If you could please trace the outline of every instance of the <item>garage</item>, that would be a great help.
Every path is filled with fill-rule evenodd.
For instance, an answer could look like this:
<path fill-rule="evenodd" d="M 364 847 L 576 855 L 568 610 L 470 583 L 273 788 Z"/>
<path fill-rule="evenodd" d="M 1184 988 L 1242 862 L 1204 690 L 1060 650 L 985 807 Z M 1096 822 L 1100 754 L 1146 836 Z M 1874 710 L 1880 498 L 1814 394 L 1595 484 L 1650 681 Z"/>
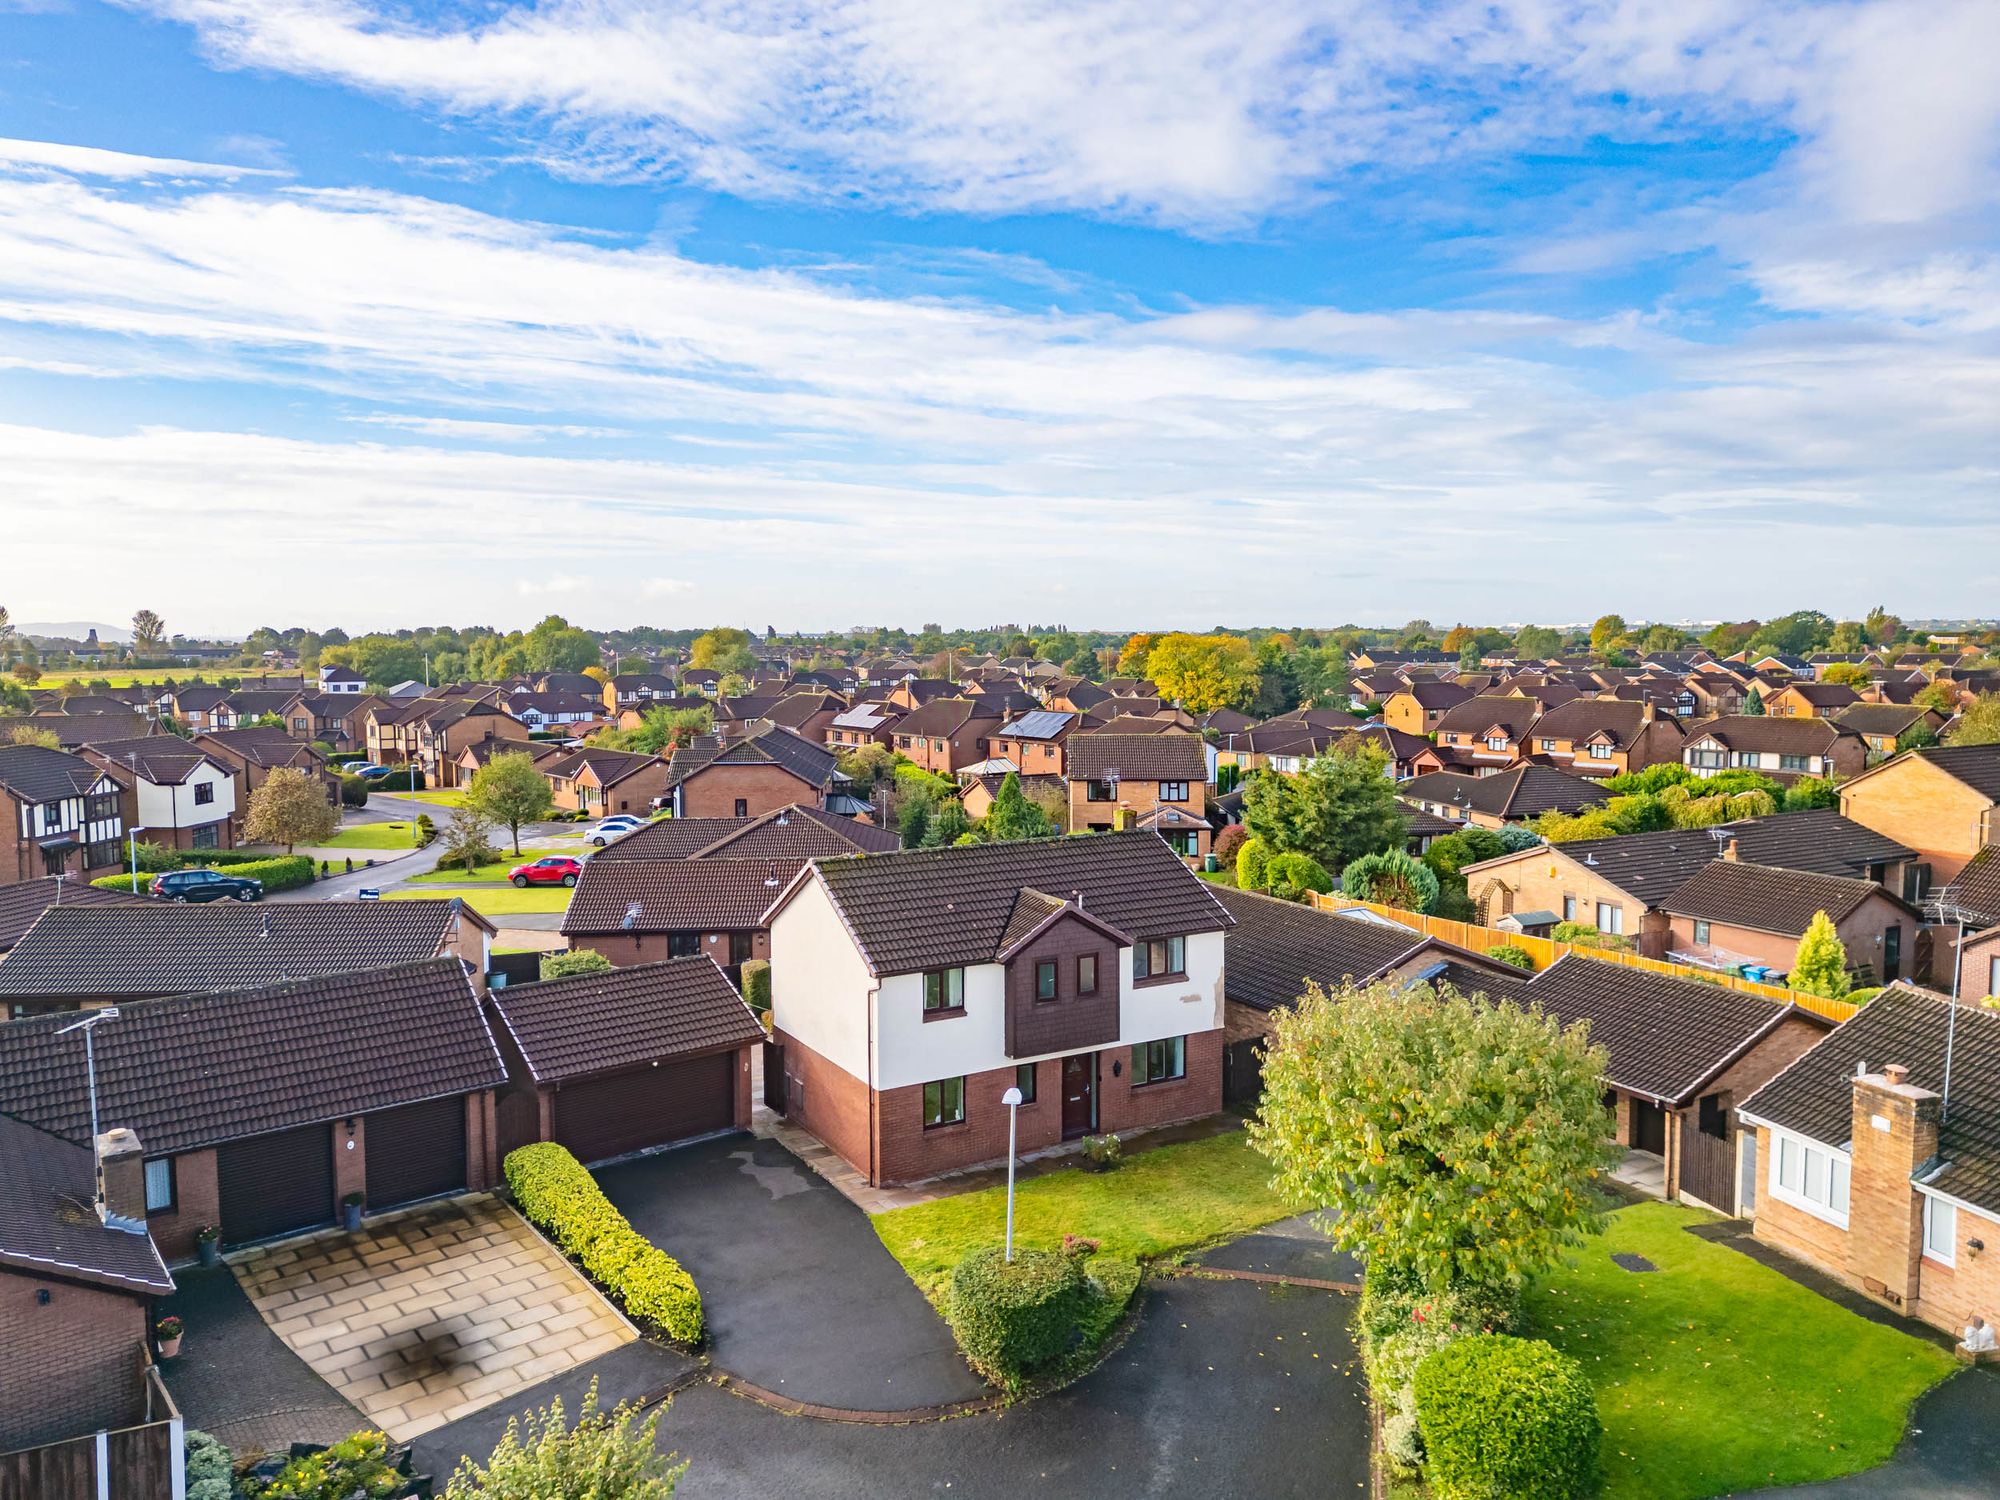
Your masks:
<path fill-rule="evenodd" d="M 334 1172 L 330 1126 L 324 1123 L 225 1143 L 217 1149 L 220 1227 L 224 1244 L 233 1246 L 323 1226 L 334 1219 Z"/>
<path fill-rule="evenodd" d="M 364 1116 L 362 1132 L 366 1159 L 366 1198 L 370 1210 L 379 1210 L 423 1199 L 464 1190 L 467 1183 L 466 1101 L 463 1095 L 453 1095 Z"/>
<path fill-rule="evenodd" d="M 586 1163 L 729 1128 L 734 1124 L 734 1052 L 654 1064 L 611 1076 L 562 1084 L 555 1095 L 554 1138 Z"/>
<path fill-rule="evenodd" d="M 546 1107 L 551 1138 L 588 1163 L 748 1125 L 750 1048 L 764 1042 L 764 1029 L 715 961 L 704 955 L 508 987 L 491 993 L 490 1003 L 502 1020 L 515 1085 L 531 1084 Z"/>

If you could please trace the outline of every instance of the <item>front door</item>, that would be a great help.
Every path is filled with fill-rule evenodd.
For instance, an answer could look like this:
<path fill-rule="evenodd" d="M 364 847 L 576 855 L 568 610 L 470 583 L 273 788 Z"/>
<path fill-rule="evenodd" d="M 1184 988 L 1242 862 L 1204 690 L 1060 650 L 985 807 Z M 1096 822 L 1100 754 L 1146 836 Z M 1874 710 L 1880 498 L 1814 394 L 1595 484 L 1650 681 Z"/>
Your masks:
<path fill-rule="evenodd" d="M 1096 1125 L 1095 1089 L 1097 1065 L 1097 1053 L 1075 1054 L 1064 1059 L 1062 1071 L 1062 1118 L 1064 1139 L 1070 1139 L 1092 1132 Z"/>
<path fill-rule="evenodd" d="M 1666 1116 L 1662 1106 L 1635 1098 L 1632 1102 L 1632 1145 L 1635 1149 L 1664 1157 L 1666 1148 Z"/>

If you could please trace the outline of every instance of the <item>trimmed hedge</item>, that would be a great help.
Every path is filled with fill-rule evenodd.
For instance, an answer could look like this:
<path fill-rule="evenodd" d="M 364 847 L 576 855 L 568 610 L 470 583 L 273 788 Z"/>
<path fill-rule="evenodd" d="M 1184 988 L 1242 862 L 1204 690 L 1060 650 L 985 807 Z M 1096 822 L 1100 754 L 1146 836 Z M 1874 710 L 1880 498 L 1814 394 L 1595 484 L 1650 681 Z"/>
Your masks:
<path fill-rule="evenodd" d="M 657 1324 L 676 1340 L 689 1345 L 699 1344 L 705 1331 L 701 1297 L 691 1277 L 677 1261 L 635 1231 L 569 1150 L 551 1141 L 520 1147 L 505 1157 L 504 1172 L 522 1213 L 551 1237 L 595 1281 L 613 1295 L 633 1317 Z"/>
<path fill-rule="evenodd" d="M 1601 1427 L 1594 1392 L 1579 1363 L 1543 1341 L 1481 1334 L 1452 1343 L 1423 1359 L 1414 1381 L 1418 1417 L 1427 1456 L 1425 1477 L 1437 1500 L 1578 1500 L 1596 1490 Z"/>
<path fill-rule="evenodd" d="M 317 876 L 317 867 L 312 857 L 301 855 L 270 857 L 245 857 L 218 859 L 212 861 L 217 867 L 227 865 L 232 875 L 262 881 L 266 893 L 297 888 L 312 883 Z M 94 887 L 107 890 L 148 892 L 154 873 L 142 872 L 135 878 L 128 874 L 98 878 L 90 882 Z M 202 859 L 182 864 L 181 868 L 197 867 L 211 861 Z"/>
<path fill-rule="evenodd" d="M 769 961 L 750 958 L 741 967 L 741 993 L 746 1003 L 761 1016 L 768 1013 L 771 1008 L 771 974 Z"/>
<path fill-rule="evenodd" d="M 1389 1462 L 1400 1472 L 1413 1473 L 1423 1466 L 1424 1450 L 1414 1395 L 1414 1375 L 1426 1358 L 1447 1345 L 1478 1334 L 1504 1332 L 1519 1314 L 1519 1289 L 1511 1284 L 1487 1286 L 1467 1281 L 1440 1293 L 1427 1288 L 1411 1274 L 1375 1257 L 1366 1267 L 1355 1319 L 1370 1387 L 1382 1414 L 1382 1445 Z"/>
<path fill-rule="evenodd" d="M 1074 1343 L 1092 1291 L 1080 1256 L 1045 1250 L 1017 1249 L 1011 1264 L 997 1247 L 969 1253 L 955 1268 L 946 1295 L 945 1315 L 968 1359 L 984 1377 L 1011 1390 L 1019 1387 L 1025 1376 L 1065 1354 Z"/>

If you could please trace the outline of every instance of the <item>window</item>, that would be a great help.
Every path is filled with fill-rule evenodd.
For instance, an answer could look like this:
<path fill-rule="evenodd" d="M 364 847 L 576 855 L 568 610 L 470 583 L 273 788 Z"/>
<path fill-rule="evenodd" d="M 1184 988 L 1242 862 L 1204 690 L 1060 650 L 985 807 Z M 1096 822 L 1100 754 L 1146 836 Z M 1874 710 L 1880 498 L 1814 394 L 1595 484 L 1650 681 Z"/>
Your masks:
<path fill-rule="evenodd" d="M 1504 752 L 1508 746 L 1508 741 L 1505 735 L 1497 734 L 1488 737 L 1486 744 L 1491 751 Z"/>
<path fill-rule="evenodd" d="M 1599 760 L 1607 760 L 1612 757 L 1613 749 L 1612 745 L 1601 743 L 1594 743 L 1589 746 L 1589 758 Z"/>
<path fill-rule="evenodd" d="M 1106 802 L 1115 800 L 1115 785 L 1111 781 L 1094 779 L 1086 783 L 1086 800 L 1092 802 Z"/>
<path fill-rule="evenodd" d="M 1556 749 L 1556 741 L 1552 738 L 1542 738 L 1538 740 L 1538 747 L 1540 751 L 1545 753 L 1552 752 Z"/>
<path fill-rule="evenodd" d="M 1956 1229 L 1956 1209 L 1954 1204 L 1926 1194 L 1923 1198 L 1923 1255 L 1947 1265 L 1953 1265 L 1955 1257 Z"/>
<path fill-rule="evenodd" d="M 121 861 L 120 846 L 116 838 L 89 843 L 85 850 L 85 867 L 91 869 L 95 869 L 118 865 Z"/>
<path fill-rule="evenodd" d="M 1802 755 L 1780 754 L 1779 759 L 1779 770 L 1789 772 L 1806 772 L 1810 765 L 1810 757 Z"/>
<path fill-rule="evenodd" d="M 923 1087 L 923 1126 L 927 1129 L 961 1123 L 965 1120 L 964 1076 L 927 1083 Z"/>
<path fill-rule="evenodd" d="M 1077 994 L 1082 995 L 1096 994 L 1097 989 L 1097 955 L 1093 954 L 1080 955 L 1077 961 Z"/>
<path fill-rule="evenodd" d="M 1820 1217 L 1845 1227 L 1848 1213 L 1849 1162 L 1822 1147 L 1782 1134 L 1776 1136 L 1776 1149 L 1772 1157 L 1771 1188 L 1775 1195 Z"/>
<path fill-rule="evenodd" d="M 1183 936 L 1137 943 L 1134 947 L 1134 980 L 1179 975 L 1185 973 L 1184 944 Z"/>
<path fill-rule="evenodd" d="M 2000 955 L 1989 959 L 1989 971 L 1987 993 L 1993 995 L 2000 995 Z"/>
<path fill-rule="evenodd" d="M 93 795 L 86 801 L 86 816 L 90 821 L 99 822 L 113 820 L 119 817 L 119 796 L 115 793 Z"/>
<path fill-rule="evenodd" d="M 155 1159 L 144 1162 L 145 1209 L 148 1214 L 171 1212 L 176 1206 L 176 1186 L 174 1164 L 171 1159 Z"/>
<path fill-rule="evenodd" d="M 734 816 L 741 818 L 748 816 L 748 806 L 747 799 L 738 798 L 734 800 Z"/>
<path fill-rule="evenodd" d="M 1703 748 L 1694 750 L 1689 753 L 1689 764 L 1698 769 L 1721 769 L 1727 766 L 1727 754 L 1719 748 Z"/>
<path fill-rule="evenodd" d="M 292 731 L 296 734 L 306 733 L 309 729 L 309 721 L 302 717 L 294 717 L 291 721 Z"/>
<path fill-rule="evenodd" d="M 701 952 L 700 933 L 692 931 L 672 931 L 667 934 L 667 957 L 674 958 L 699 957 Z"/>
<path fill-rule="evenodd" d="M 1563 921 L 1573 922 L 1577 920 L 1578 912 L 1578 897 L 1566 894 L 1563 898 Z"/>
<path fill-rule="evenodd" d="M 1172 782 L 1160 782 L 1158 788 L 1158 800 L 1165 802 L 1187 802 L 1189 795 L 1189 784 L 1183 780 Z"/>
<path fill-rule="evenodd" d="M 1709 946 L 1711 939 L 1711 923 L 1706 920 L 1696 920 L 1693 925 L 1694 942 L 1699 946 Z"/>
<path fill-rule="evenodd" d="M 924 985 L 923 1009 L 926 1013 L 961 1010 L 964 1006 L 964 968 L 953 968 L 948 970 L 927 972 L 923 977 Z"/>
<path fill-rule="evenodd" d="M 1132 1087 L 1138 1087 L 1153 1083 L 1173 1080 L 1185 1077 L 1185 1037 L 1173 1038 L 1134 1045 L 1132 1056 Z"/>
<path fill-rule="evenodd" d="M 212 782 L 196 784 L 193 790 L 194 794 L 193 798 L 195 805 L 208 805 L 213 803 L 215 799 L 215 787 Z"/>
<path fill-rule="evenodd" d="M 1596 926 L 1601 933 L 1623 934 L 1623 909 L 1621 904 L 1598 902 L 1596 906 Z"/>
<path fill-rule="evenodd" d="M 219 847 L 219 830 L 217 824 L 208 824 L 191 830 L 190 847 L 197 849 L 213 849 Z"/>
<path fill-rule="evenodd" d="M 729 962 L 731 966 L 738 966 L 751 960 L 754 956 L 754 946 L 755 932 L 746 930 L 737 930 L 729 933 Z"/>
<path fill-rule="evenodd" d="M 1883 931 L 1883 955 L 1882 974 L 1885 982 L 1894 982 L 1900 975 L 1901 943 L 1902 934 L 1900 924 L 1891 924 Z"/>
<path fill-rule="evenodd" d="M 1037 962 L 1036 969 L 1036 997 L 1038 1001 L 1049 1001 L 1057 998 L 1057 964 L 1053 959 Z"/>
<path fill-rule="evenodd" d="M 1036 1099 L 1036 1065 L 1032 1063 L 1024 1063 L 1017 1066 L 1015 1087 L 1020 1091 L 1022 1104 L 1033 1104 Z"/>

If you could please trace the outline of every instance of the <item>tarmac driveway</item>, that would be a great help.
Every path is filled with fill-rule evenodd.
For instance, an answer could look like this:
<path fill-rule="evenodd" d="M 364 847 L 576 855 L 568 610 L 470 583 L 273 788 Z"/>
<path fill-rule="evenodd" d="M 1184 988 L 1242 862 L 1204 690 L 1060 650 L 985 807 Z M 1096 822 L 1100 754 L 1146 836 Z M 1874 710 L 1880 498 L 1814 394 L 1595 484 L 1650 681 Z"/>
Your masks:
<path fill-rule="evenodd" d="M 881 1243 L 864 1214 L 776 1141 L 739 1133 L 598 1169 L 594 1174 L 604 1191 L 642 1234 L 683 1263 L 701 1288 L 718 1369 L 798 1401 L 857 1411 L 903 1411 L 976 1399 L 988 1393 L 960 1356 L 948 1328 Z"/>

